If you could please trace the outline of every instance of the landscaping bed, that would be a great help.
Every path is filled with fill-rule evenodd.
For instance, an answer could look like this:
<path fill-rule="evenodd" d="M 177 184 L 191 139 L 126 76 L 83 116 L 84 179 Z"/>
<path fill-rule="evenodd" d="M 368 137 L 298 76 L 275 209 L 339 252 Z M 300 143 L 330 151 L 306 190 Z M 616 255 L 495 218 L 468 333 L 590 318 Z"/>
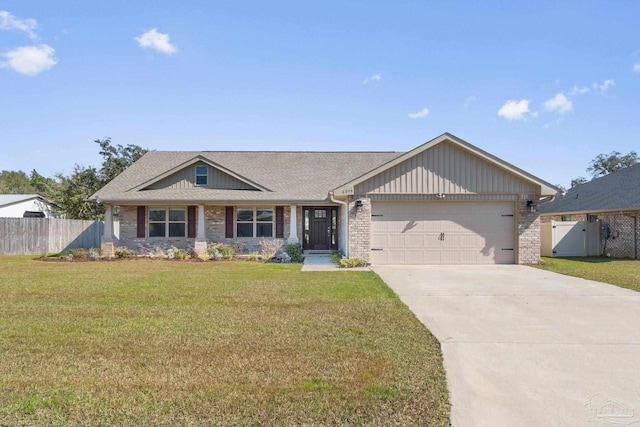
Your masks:
<path fill-rule="evenodd" d="M 439 343 L 373 272 L 301 273 L 299 265 L 240 262 L 157 262 L 146 259 L 115 264 L 107 262 L 57 263 L 34 262 L 31 258 L 0 256 L 0 419 L 0 425 L 440 425 L 449 425 L 448 397 Z"/>

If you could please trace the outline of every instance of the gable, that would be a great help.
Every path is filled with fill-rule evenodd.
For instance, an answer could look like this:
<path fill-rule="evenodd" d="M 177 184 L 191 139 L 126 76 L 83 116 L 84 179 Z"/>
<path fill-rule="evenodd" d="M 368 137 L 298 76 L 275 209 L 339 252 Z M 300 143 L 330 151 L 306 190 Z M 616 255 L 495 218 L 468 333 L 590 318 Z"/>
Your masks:
<path fill-rule="evenodd" d="M 258 190 L 249 184 L 222 171 L 202 161 L 198 161 L 183 168 L 164 178 L 145 187 L 144 190 L 175 189 L 186 189 L 200 187 L 212 189 L 235 190 Z M 208 177 L 206 185 L 196 185 L 196 167 L 207 167 Z"/>
<path fill-rule="evenodd" d="M 539 192 L 539 186 L 521 177 L 461 146 L 447 139 L 424 150 L 418 152 L 402 161 L 355 185 L 353 193 L 360 194 L 370 193 L 389 194 L 436 194 L 440 193 L 451 194 L 502 194 L 535 193 Z"/>

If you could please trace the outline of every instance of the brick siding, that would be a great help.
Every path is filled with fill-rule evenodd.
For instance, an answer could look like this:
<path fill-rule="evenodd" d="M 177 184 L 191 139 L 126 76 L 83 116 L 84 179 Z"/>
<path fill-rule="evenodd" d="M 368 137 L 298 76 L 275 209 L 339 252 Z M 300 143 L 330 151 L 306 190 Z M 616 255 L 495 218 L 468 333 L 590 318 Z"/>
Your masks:
<path fill-rule="evenodd" d="M 368 198 L 361 198 L 351 197 L 349 203 L 349 231 L 349 258 L 360 258 L 370 263 L 370 237 L 371 215 L 371 200 Z M 362 210 L 358 212 L 355 205 L 356 200 L 362 200 Z"/>

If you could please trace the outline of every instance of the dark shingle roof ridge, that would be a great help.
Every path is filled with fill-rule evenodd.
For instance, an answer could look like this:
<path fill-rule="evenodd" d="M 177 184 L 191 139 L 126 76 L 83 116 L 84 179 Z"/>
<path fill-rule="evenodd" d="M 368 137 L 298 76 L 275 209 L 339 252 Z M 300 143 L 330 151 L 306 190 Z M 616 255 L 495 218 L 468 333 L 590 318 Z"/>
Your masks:
<path fill-rule="evenodd" d="M 614 210 L 640 206 L 640 163 L 612 172 L 571 188 L 562 196 L 540 206 L 541 212 L 549 214 L 554 213 Z"/>

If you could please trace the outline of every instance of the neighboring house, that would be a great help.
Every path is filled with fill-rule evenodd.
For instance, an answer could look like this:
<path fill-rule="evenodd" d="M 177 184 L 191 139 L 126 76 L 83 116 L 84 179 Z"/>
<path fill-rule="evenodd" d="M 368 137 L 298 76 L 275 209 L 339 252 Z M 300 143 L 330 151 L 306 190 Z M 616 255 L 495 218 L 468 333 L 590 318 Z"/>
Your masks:
<path fill-rule="evenodd" d="M 569 189 L 564 196 L 556 198 L 552 201 L 542 204 L 540 208 L 542 221 L 578 221 L 599 222 L 601 245 L 600 253 L 617 258 L 640 258 L 640 231 L 638 224 L 640 217 L 640 164 L 636 164 Z"/>
<path fill-rule="evenodd" d="M 438 264 L 537 263 L 540 258 L 539 216 L 536 207 L 542 197 L 556 195 L 557 188 L 502 160 L 450 134 L 446 133 L 406 153 L 390 152 L 149 152 L 91 197 L 106 205 L 104 251 L 109 254 L 117 244 L 137 249 L 164 246 L 193 247 L 200 251 L 210 242 L 234 243 L 248 249 L 256 248 L 260 240 L 273 238 L 302 243 L 304 250 L 340 250 L 351 258 L 361 258 L 375 264 Z M 120 218 L 120 239 L 116 241 L 112 233 L 112 207 L 118 205 Z"/>
<path fill-rule="evenodd" d="M 44 218 L 59 218 L 58 211 L 59 207 L 38 194 L 2 194 L 0 197 L 0 218 L 4 217 L 15 218 L 29 217 Z"/>

